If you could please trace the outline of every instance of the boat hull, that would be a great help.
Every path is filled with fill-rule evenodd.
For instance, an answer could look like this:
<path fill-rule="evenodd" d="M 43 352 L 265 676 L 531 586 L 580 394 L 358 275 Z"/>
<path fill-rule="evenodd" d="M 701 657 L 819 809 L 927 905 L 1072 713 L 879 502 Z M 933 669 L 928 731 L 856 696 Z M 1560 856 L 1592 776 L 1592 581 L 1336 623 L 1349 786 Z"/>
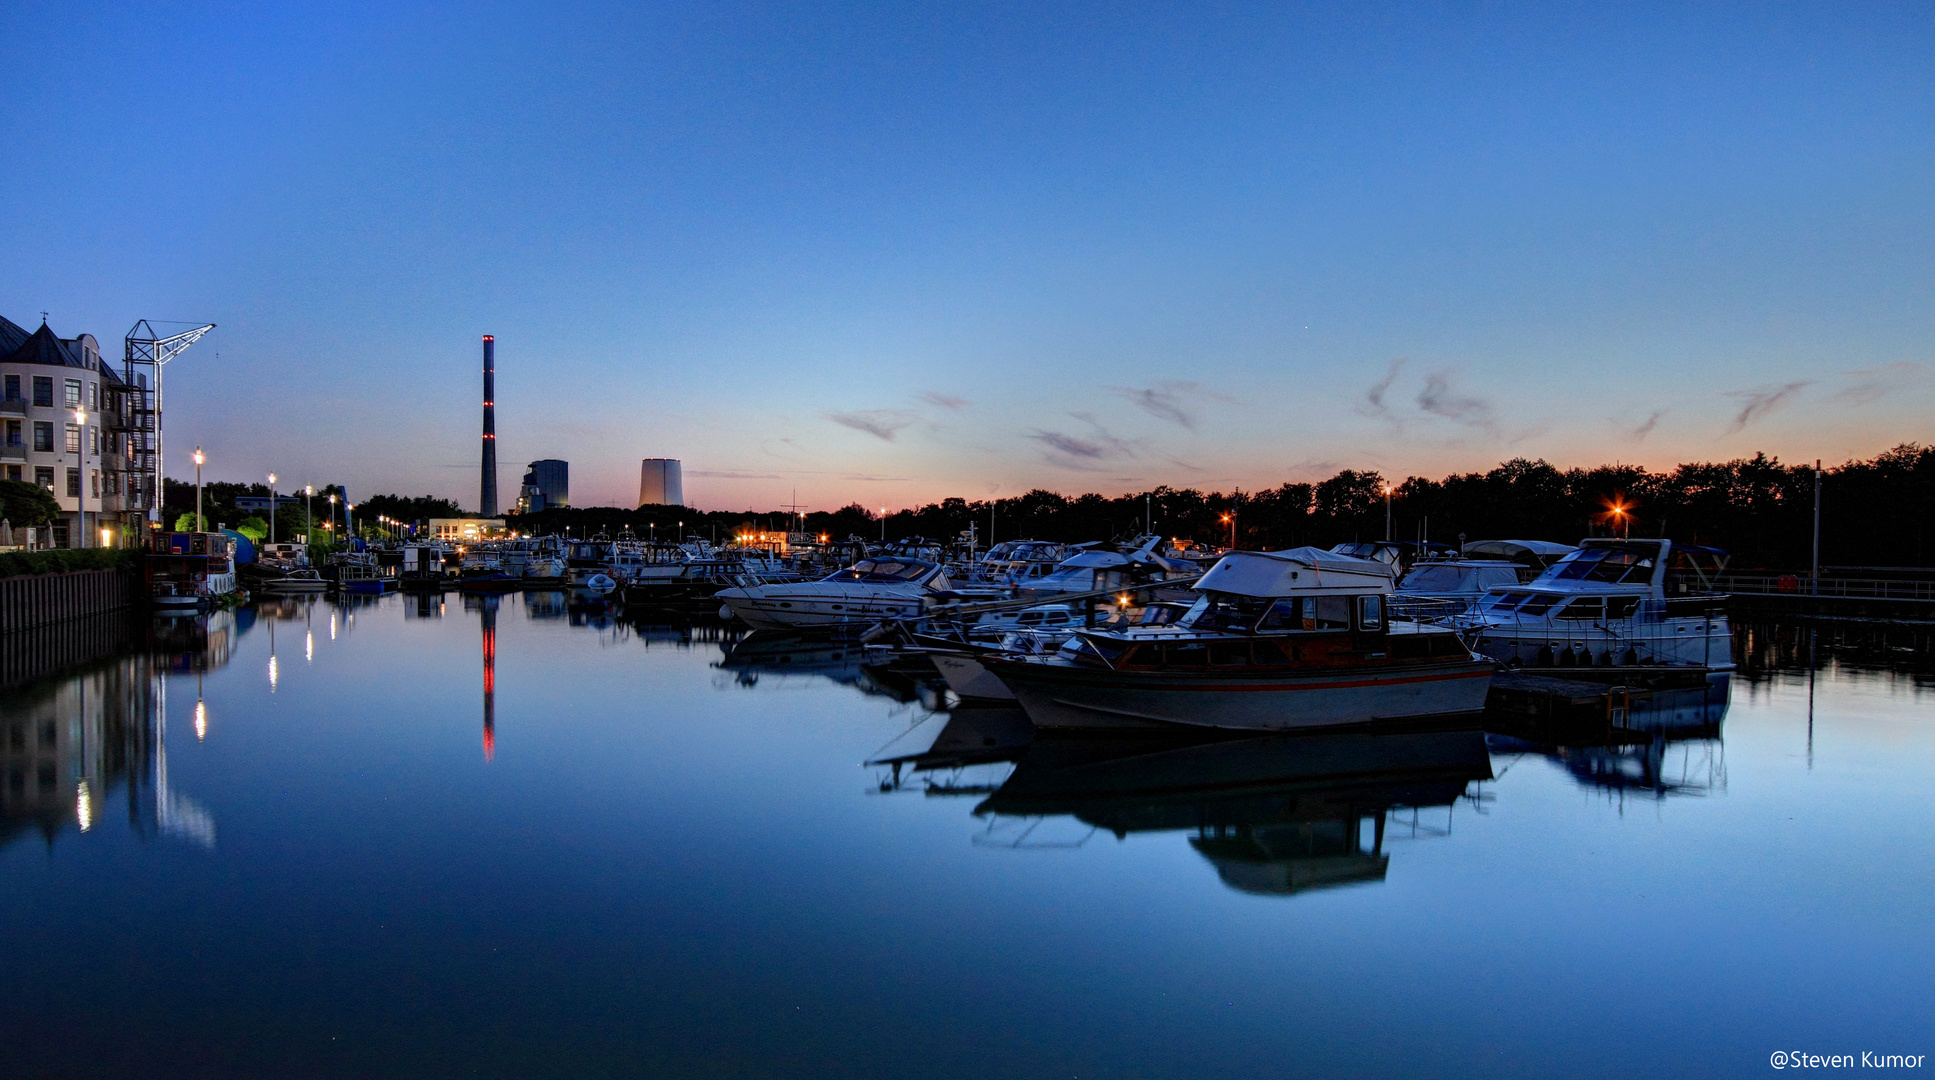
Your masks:
<path fill-rule="evenodd" d="M 1491 662 L 1455 661 L 1383 668 L 1325 668 L 1294 672 L 1143 674 L 1086 668 L 1049 662 L 991 659 L 987 663 L 1039 727 L 1050 729 L 1112 729 L 1186 726 L 1233 730 L 1281 731 L 1360 724 L 1378 721 L 1482 712 L 1494 667 Z"/>
<path fill-rule="evenodd" d="M 960 652 L 934 652 L 929 654 L 930 659 L 955 694 L 965 699 L 996 700 L 1015 700 L 1015 694 L 1000 678 L 991 672 L 976 655 Z"/>
<path fill-rule="evenodd" d="M 716 596 L 732 614 L 756 629 L 807 630 L 858 629 L 889 619 L 917 618 L 922 613 L 923 603 L 919 597 L 902 595 L 816 592 L 809 589 L 783 589 L 762 586 L 721 590 Z"/>

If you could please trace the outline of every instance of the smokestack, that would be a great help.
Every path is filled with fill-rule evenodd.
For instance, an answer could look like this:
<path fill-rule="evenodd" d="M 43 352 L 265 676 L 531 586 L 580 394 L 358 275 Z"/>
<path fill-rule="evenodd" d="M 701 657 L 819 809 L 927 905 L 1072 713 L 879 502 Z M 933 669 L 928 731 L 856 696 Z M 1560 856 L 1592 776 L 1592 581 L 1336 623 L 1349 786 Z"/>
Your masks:
<path fill-rule="evenodd" d="M 494 336 L 486 335 L 482 337 L 483 359 L 483 420 L 480 489 L 480 514 L 486 518 L 495 518 L 498 512 L 494 411 Z"/>

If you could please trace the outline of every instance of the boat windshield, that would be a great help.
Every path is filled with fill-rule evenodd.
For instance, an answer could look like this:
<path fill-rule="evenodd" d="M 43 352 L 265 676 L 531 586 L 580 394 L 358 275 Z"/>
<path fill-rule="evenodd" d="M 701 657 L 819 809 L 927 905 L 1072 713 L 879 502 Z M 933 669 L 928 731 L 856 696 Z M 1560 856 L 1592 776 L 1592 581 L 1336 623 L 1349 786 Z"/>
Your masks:
<path fill-rule="evenodd" d="M 1469 591 L 1477 575 L 1472 568 L 1447 565 L 1430 565 L 1416 567 L 1406 575 L 1397 587 L 1400 591 L 1431 592 L 1446 592 Z"/>
<path fill-rule="evenodd" d="M 1654 559 L 1635 551 L 1625 549 L 1592 547 L 1582 549 L 1568 555 L 1555 565 L 1549 573 L 1553 580 L 1583 580 L 1608 583 L 1646 584 L 1651 582 Z"/>
<path fill-rule="evenodd" d="M 917 560 L 892 558 L 862 559 L 852 566 L 823 579 L 827 582 L 918 582 L 936 569 L 934 564 Z"/>

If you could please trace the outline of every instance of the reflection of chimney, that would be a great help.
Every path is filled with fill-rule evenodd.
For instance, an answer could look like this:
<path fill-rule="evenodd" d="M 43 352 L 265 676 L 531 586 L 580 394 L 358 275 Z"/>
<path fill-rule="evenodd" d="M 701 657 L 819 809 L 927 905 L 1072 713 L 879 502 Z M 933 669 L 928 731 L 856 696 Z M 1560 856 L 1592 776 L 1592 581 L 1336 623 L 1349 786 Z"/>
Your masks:
<path fill-rule="evenodd" d="M 480 515 L 486 519 L 497 516 L 497 484 L 494 416 L 494 336 L 486 335 L 482 337 L 483 357 L 483 422 L 480 491 Z"/>
<path fill-rule="evenodd" d="M 480 612 L 480 620 L 482 629 L 483 671 L 483 748 L 485 760 L 490 762 L 494 757 L 494 696 L 497 596 L 483 596 Z"/>

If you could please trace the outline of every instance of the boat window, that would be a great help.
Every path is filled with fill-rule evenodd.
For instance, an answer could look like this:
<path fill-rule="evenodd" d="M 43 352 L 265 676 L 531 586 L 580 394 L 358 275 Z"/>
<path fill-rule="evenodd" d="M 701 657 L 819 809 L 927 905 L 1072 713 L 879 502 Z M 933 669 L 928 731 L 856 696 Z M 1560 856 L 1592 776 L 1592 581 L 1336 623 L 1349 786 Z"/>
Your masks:
<path fill-rule="evenodd" d="M 1653 560 L 1633 551 L 1616 550 L 1608 552 L 1586 576 L 1588 580 L 1612 583 L 1635 582 L 1650 582 Z"/>
<path fill-rule="evenodd" d="M 1266 611 L 1255 628 L 1260 631 L 1304 630 L 1302 619 L 1302 601 L 1298 598 L 1277 599 Z"/>
<path fill-rule="evenodd" d="M 1260 598 L 1214 594 L 1206 598 L 1207 604 L 1199 602 L 1187 624 L 1195 629 L 1210 631 L 1234 629 L 1246 629 L 1256 624 L 1270 602 Z"/>
<path fill-rule="evenodd" d="M 1022 625 L 1032 625 L 1039 624 L 1042 620 L 1042 613 L 1036 612 L 1022 612 L 1018 618 L 1018 623 Z"/>
<path fill-rule="evenodd" d="M 1416 567 L 1404 577 L 1398 587 L 1401 591 L 1414 592 L 1471 592 L 1469 569 L 1451 565 L 1428 565 Z M 1508 579 L 1504 584 L 1513 583 Z"/>
<path fill-rule="evenodd" d="M 1517 572 L 1512 568 L 1497 567 L 1481 569 L 1479 573 L 1478 584 L 1480 588 L 1485 589 L 1500 586 L 1507 586 L 1517 584 L 1519 580 Z"/>
<path fill-rule="evenodd" d="M 1305 599 L 1305 620 L 1307 628 L 1323 631 L 1348 630 L 1350 622 L 1350 605 L 1348 596 L 1322 596 Z M 1314 626 L 1310 625 L 1313 619 L 1314 606 Z"/>
<path fill-rule="evenodd" d="M 1111 662 L 1120 658 L 1133 646 L 1131 642 L 1106 638 L 1091 638 L 1079 635 L 1074 639 L 1084 643 L 1090 651 Z"/>
<path fill-rule="evenodd" d="M 1247 666 L 1250 662 L 1250 654 L 1249 643 L 1245 641 L 1219 641 L 1210 643 L 1209 652 L 1209 663 L 1214 666 Z"/>
<path fill-rule="evenodd" d="M 1604 616 L 1604 602 L 1602 597 L 1576 597 L 1555 613 L 1554 617 L 1567 620 L 1596 621 Z"/>
<path fill-rule="evenodd" d="M 1358 598 L 1359 612 L 1359 628 L 1368 631 L 1382 630 L 1383 626 L 1383 608 L 1381 595 L 1367 595 Z"/>
<path fill-rule="evenodd" d="M 1528 615 L 1542 615 L 1563 597 L 1557 594 L 1545 593 L 1534 593 L 1519 607 L 1518 613 Z"/>
<path fill-rule="evenodd" d="M 1200 667 L 1208 665 L 1208 644 L 1201 642 L 1172 643 L 1165 648 L 1165 662 L 1171 666 Z"/>
<path fill-rule="evenodd" d="M 1585 578 L 1608 553 L 1609 549 L 1601 548 L 1584 548 L 1569 554 L 1554 566 L 1551 575 L 1555 580 L 1575 580 Z"/>
<path fill-rule="evenodd" d="M 1529 598 L 1533 594 L 1522 592 L 1507 592 L 1499 595 L 1491 605 L 1491 610 L 1498 611 L 1510 611 Z"/>
<path fill-rule="evenodd" d="M 1606 617 L 1612 619 L 1623 619 L 1631 617 L 1640 602 L 1641 597 L 1631 596 L 1616 596 L 1606 598 Z"/>
<path fill-rule="evenodd" d="M 862 559 L 849 568 L 839 571 L 823 580 L 829 582 L 914 582 L 924 577 L 934 568 L 931 564 L 915 560 L 888 559 Z"/>

